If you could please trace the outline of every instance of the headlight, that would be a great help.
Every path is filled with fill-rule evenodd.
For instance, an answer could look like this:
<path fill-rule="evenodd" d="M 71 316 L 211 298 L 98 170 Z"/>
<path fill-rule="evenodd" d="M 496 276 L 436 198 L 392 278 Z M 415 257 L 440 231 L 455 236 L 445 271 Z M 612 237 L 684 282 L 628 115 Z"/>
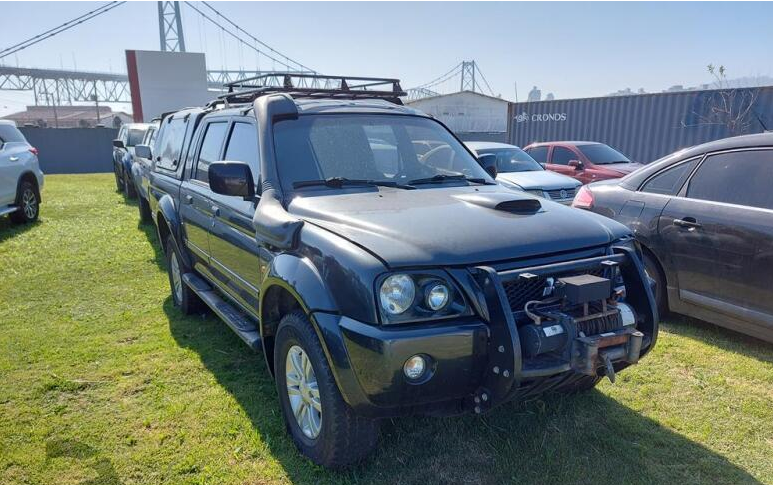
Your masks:
<path fill-rule="evenodd" d="M 415 295 L 415 285 L 413 280 L 410 276 L 403 274 L 395 274 L 385 279 L 380 288 L 380 301 L 383 310 L 391 315 L 398 315 L 405 312 L 412 305 Z"/>
<path fill-rule="evenodd" d="M 461 316 L 467 316 L 473 314 L 470 308 L 466 303 L 465 298 L 448 273 L 442 270 L 423 270 L 385 275 L 376 281 L 377 298 L 380 305 L 382 323 L 389 324 L 426 321 Z"/>
<path fill-rule="evenodd" d="M 542 190 L 527 190 L 526 192 L 532 195 L 536 195 L 535 196 L 544 198 L 544 191 Z"/>

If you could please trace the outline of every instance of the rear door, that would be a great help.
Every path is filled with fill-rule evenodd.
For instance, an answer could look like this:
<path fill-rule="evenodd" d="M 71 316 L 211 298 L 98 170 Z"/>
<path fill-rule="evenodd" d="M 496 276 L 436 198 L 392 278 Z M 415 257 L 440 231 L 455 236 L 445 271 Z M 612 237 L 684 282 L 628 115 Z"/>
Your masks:
<path fill-rule="evenodd" d="M 771 290 L 773 267 L 773 223 L 773 193 L 769 189 L 773 170 L 773 158 L 770 150 L 739 150 L 709 154 L 700 165 L 682 190 L 681 195 L 670 200 L 664 209 L 659 224 L 660 233 L 676 267 L 680 299 L 722 313 L 756 323 L 773 322 L 773 300 Z"/>
<path fill-rule="evenodd" d="M 185 236 L 186 245 L 193 255 L 196 261 L 208 267 L 210 260 L 209 233 L 212 228 L 215 209 L 208 183 L 208 167 L 211 162 L 220 160 L 228 123 L 227 119 L 212 118 L 205 121 L 200 128 L 197 137 L 197 146 L 190 172 L 180 187 L 180 217 Z"/>
<path fill-rule="evenodd" d="M 244 201 L 241 197 L 228 196 L 211 193 L 215 208 L 213 226 L 209 241 L 211 253 L 210 264 L 211 273 L 220 280 L 221 286 L 239 303 L 247 310 L 257 316 L 260 275 L 259 249 L 252 222 L 255 211 L 255 201 Z M 246 117 L 238 117 L 231 123 L 222 160 L 244 162 L 250 166 L 255 186 L 259 188 L 260 172 L 257 129 L 254 121 Z"/>

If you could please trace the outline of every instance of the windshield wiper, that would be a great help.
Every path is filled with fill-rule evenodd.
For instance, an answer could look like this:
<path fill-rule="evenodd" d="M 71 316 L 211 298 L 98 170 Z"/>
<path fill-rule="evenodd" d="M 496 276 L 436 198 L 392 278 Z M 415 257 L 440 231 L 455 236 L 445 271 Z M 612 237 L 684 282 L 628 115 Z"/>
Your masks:
<path fill-rule="evenodd" d="M 366 179 L 351 179 L 344 177 L 329 177 L 325 179 L 313 180 L 294 182 L 292 187 L 296 189 L 313 186 L 325 186 L 335 188 L 340 188 L 344 186 L 374 186 L 391 187 L 405 189 L 415 189 L 415 187 L 390 181 L 382 181 Z"/>
<path fill-rule="evenodd" d="M 427 184 L 436 183 L 441 183 L 445 181 L 465 181 L 473 183 L 488 185 L 497 185 L 493 182 L 490 182 L 483 178 L 479 178 L 467 177 L 466 175 L 459 173 L 461 174 L 454 174 L 450 175 L 444 174 L 438 174 L 431 177 L 415 179 L 408 182 L 409 185 Z"/>

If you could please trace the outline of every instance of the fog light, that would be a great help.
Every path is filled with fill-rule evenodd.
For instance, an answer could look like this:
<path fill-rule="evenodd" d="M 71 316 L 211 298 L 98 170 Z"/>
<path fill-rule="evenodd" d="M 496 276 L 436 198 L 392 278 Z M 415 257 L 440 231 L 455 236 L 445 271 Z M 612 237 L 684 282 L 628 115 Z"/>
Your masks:
<path fill-rule="evenodd" d="M 426 299 L 426 303 L 429 308 L 434 311 L 437 311 L 445 307 L 449 300 L 450 292 L 448 287 L 442 283 L 438 283 L 430 288 L 427 292 Z"/>
<path fill-rule="evenodd" d="M 426 362 L 423 356 L 419 355 L 414 355 L 407 360 L 404 365 L 404 372 L 407 377 L 412 380 L 416 380 L 423 376 L 426 369 Z"/>

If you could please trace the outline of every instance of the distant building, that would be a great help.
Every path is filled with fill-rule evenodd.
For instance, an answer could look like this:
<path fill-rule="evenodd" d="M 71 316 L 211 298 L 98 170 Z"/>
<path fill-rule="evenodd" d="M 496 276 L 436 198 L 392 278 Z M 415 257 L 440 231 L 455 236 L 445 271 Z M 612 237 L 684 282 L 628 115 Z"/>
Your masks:
<path fill-rule="evenodd" d="M 545 98 L 546 101 L 551 101 L 555 99 L 555 97 L 553 93 L 551 92 L 547 94 Z"/>
<path fill-rule="evenodd" d="M 116 127 L 132 121 L 132 116 L 124 112 L 113 112 L 109 106 L 100 106 L 98 112 L 95 106 L 27 106 L 25 111 L 14 113 L 0 118 L 15 121 L 18 127 L 29 125 L 45 128 L 45 127 L 74 128 L 78 127 L 87 128 L 102 125 L 106 127 Z"/>
<path fill-rule="evenodd" d="M 538 86 L 533 86 L 533 88 L 529 93 L 527 98 L 527 102 L 534 102 L 541 101 L 541 90 L 536 87 Z"/>
<path fill-rule="evenodd" d="M 406 102 L 407 105 L 431 115 L 445 124 L 458 136 L 464 140 L 479 140 L 504 141 L 507 130 L 507 113 L 509 101 L 503 99 L 485 95 L 471 91 L 463 91 L 455 93 L 435 96 Z"/>

